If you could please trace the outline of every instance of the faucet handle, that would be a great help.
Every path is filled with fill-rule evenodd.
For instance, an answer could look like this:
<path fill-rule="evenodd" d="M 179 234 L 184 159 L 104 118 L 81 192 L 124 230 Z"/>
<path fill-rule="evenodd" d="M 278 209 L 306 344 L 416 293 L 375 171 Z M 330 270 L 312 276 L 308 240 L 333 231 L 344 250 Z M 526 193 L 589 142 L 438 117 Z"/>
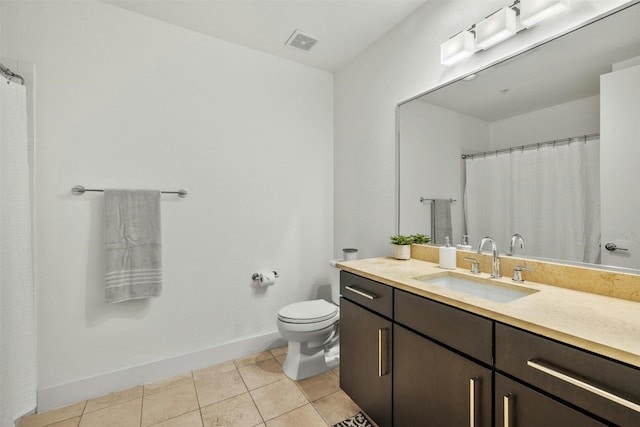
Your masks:
<path fill-rule="evenodd" d="M 513 276 L 512 280 L 520 283 L 524 282 L 524 277 L 523 279 L 522 271 L 535 271 L 534 268 L 526 266 L 516 266 L 513 272 Z"/>
<path fill-rule="evenodd" d="M 479 274 L 479 264 L 476 258 L 468 257 L 464 257 L 464 260 L 471 261 L 472 263 L 471 270 L 469 271 L 473 274 Z"/>

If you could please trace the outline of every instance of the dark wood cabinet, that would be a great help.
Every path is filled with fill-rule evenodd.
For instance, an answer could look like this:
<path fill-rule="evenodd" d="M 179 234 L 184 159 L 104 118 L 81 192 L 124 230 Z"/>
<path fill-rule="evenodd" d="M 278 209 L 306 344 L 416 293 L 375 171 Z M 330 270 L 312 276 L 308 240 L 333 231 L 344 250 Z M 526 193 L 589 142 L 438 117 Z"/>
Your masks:
<path fill-rule="evenodd" d="M 493 364 L 493 321 L 465 311 L 400 290 L 395 290 L 394 302 L 395 306 L 395 312 L 394 321 L 422 334 L 432 339 L 469 356 L 474 359 L 489 365 Z"/>
<path fill-rule="evenodd" d="M 495 410 L 495 427 L 594 427 L 606 425 L 574 409 L 540 393 L 526 386 L 516 382 L 500 374 L 495 374 Z"/>
<path fill-rule="evenodd" d="M 399 325 L 394 324 L 394 351 L 393 380 L 394 386 L 393 425 L 397 427 L 436 426 L 464 426 L 491 427 L 492 393 L 492 371 L 487 368 Z"/>
<path fill-rule="evenodd" d="M 340 379 L 343 390 L 380 426 L 412 427 L 416 426 L 445 427 L 465 426 L 484 427 L 545 427 L 640 426 L 640 369 L 560 342 L 353 274 L 341 271 L 341 348 Z"/>
<path fill-rule="evenodd" d="M 616 425 L 635 427 L 640 426 L 640 369 L 620 363 L 550 339 L 500 323 L 496 323 L 496 356 L 495 369 L 511 376 Z M 547 414 L 551 421 L 556 414 L 551 412 Z"/>
<path fill-rule="evenodd" d="M 392 361 L 392 320 L 371 309 L 372 308 L 392 315 L 392 289 L 384 285 L 367 279 L 355 280 L 350 274 L 342 272 L 341 279 L 341 287 L 348 286 L 356 292 L 343 292 L 341 302 L 340 349 L 340 386 L 362 410 L 366 412 L 380 427 L 392 426 L 392 377 L 391 373 Z M 349 299 L 357 297 L 363 305 L 357 304 Z"/>
<path fill-rule="evenodd" d="M 340 275 L 340 294 L 345 298 L 389 319 L 393 319 L 393 288 L 375 281 L 346 272 L 342 271 Z"/>

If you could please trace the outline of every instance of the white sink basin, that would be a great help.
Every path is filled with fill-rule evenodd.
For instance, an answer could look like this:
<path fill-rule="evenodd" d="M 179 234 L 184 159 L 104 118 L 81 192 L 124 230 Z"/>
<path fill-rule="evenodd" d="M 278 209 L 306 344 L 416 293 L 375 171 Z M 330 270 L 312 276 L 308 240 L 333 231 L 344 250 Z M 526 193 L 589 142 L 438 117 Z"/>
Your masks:
<path fill-rule="evenodd" d="M 447 275 L 437 277 L 429 276 L 420 276 L 413 279 L 429 284 L 445 288 L 497 302 L 503 303 L 510 302 L 537 292 L 537 290 L 512 286 L 496 282 L 490 282 L 482 279 L 476 280 L 467 279 L 459 276 Z"/>

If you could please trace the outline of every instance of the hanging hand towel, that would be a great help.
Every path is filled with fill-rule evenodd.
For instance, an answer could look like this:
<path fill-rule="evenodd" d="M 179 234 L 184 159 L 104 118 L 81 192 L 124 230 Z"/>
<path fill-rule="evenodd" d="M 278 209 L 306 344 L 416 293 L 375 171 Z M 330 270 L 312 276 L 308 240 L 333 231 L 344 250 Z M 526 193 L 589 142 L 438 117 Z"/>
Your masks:
<path fill-rule="evenodd" d="M 104 190 L 105 211 L 105 282 L 106 302 L 113 303 L 135 299 L 147 298 L 161 295 L 162 287 L 160 207 L 160 191 L 150 190 Z"/>
<path fill-rule="evenodd" d="M 450 199 L 435 199 L 433 203 L 435 204 L 434 213 L 435 218 L 432 218 L 432 221 L 435 221 L 435 230 L 434 243 L 439 244 L 445 244 L 445 237 L 448 236 L 452 239 L 451 203 Z"/>

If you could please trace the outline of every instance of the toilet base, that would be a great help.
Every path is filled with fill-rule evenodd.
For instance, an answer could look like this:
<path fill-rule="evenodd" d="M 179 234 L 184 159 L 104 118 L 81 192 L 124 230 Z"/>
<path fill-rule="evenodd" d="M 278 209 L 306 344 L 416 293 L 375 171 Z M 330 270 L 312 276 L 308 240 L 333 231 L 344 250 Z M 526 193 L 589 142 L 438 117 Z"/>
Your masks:
<path fill-rule="evenodd" d="M 287 355 L 283 365 L 283 372 L 290 378 L 294 380 L 301 380 L 322 373 L 339 365 L 339 342 L 327 348 L 309 348 L 306 342 L 289 341 Z"/>

